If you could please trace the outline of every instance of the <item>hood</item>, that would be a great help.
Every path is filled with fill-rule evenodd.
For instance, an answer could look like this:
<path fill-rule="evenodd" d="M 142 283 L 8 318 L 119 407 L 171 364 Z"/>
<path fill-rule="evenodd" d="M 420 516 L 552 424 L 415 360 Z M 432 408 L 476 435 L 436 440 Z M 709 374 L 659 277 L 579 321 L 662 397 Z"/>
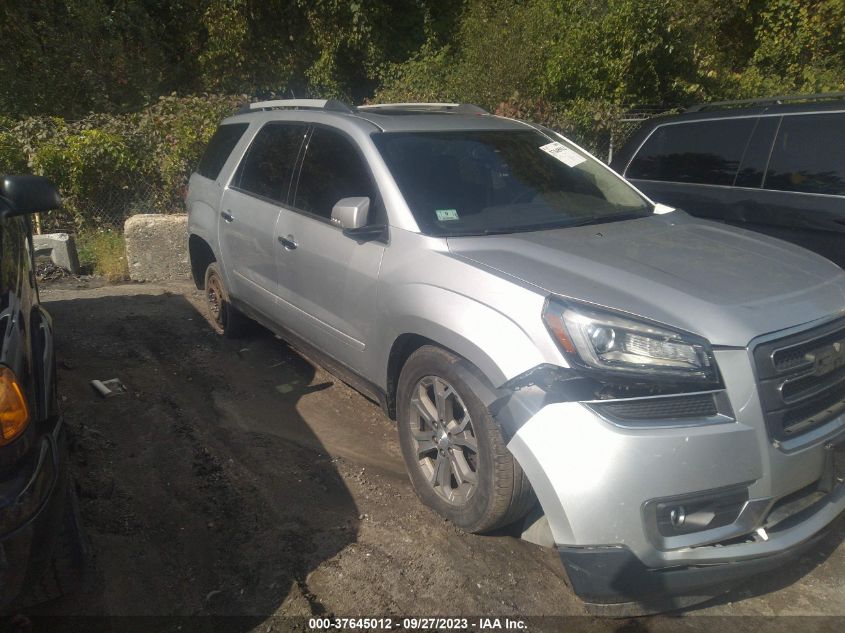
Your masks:
<path fill-rule="evenodd" d="M 680 211 L 628 221 L 510 235 L 448 238 L 451 254 L 501 275 L 513 276 L 546 292 L 626 312 L 705 336 L 713 345 L 745 347 L 754 337 L 835 315 L 845 310 L 845 272 L 829 260 L 786 242 L 730 226 L 695 219 Z"/>

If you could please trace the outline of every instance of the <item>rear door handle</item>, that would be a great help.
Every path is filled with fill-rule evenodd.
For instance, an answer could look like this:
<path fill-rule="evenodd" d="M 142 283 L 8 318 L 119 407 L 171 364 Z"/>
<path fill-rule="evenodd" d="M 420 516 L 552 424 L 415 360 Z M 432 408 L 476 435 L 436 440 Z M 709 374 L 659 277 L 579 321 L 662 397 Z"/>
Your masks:
<path fill-rule="evenodd" d="M 286 239 L 280 236 L 277 238 L 280 244 L 287 250 L 292 250 L 296 249 L 298 245 L 293 235 L 288 235 Z"/>
<path fill-rule="evenodd" d="M 233 222 L 234 218 L 228 211 L 222 211 L 220 215 L 227 223 L 229 223 Z"/>

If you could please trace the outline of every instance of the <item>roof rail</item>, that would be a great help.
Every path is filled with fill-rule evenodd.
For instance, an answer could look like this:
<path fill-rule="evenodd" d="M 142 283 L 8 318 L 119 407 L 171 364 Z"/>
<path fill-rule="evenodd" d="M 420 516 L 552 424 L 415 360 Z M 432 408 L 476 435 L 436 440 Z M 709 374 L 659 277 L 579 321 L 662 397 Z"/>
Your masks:
<path fill-rule="evenodd" d="M 371 104 L 359 106 L 355 109 L 362 112 L 384 110 L 397 110 L 419 112 L 449 112 L 461 114 L 489 114 L 489 112 L 477 105 L 461 103 L 385 103 L 381 104 Z"/>
<path fill-rule="evenodd" d="M 787 95 L 726 101 L 712 102 L 694 105 L 689 107 L 683 111 L 687 113 L 734 106 L 773 105 L 791 101 L 814 101 L 830 99 L 840 99 L 845 98 L 845 92 L 829 92 L 822 93 L 799 95 Z"/>
<path fill-rule="evenodd" d="M 240 114 L 261 110 L 282 109 L 309 109 L 324 110 L 347 113 L 353 113 L 352 108 L 343 102 L 333 99 L 324 100 L 320 99 L 284 99 L 280 100 L 273 100 L 252 102 L 246 105 L 237 112 Z"/>

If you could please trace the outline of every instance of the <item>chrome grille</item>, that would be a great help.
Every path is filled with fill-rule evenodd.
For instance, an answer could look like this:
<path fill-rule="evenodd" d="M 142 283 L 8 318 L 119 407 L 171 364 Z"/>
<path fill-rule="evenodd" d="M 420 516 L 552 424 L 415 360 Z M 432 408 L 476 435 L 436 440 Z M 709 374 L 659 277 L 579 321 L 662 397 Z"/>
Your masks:
<path fill-rule="evenodd" d="M 845 318 L 834 322 L 777 340 L 760 344 L 754 350 L 761 402 L 769 431 L 773 439 L 782 440 L 798 436 L 823 424 L 845 412 Z"/>

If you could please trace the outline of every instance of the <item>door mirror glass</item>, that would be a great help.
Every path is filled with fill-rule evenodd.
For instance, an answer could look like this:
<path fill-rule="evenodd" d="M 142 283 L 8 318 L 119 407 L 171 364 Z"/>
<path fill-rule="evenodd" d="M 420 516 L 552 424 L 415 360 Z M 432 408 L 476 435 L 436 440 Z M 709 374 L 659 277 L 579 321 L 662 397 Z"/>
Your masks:
<path fill-rule="evenodd" d="M 331 223 L 345 230 L 353 230 L 362 228 L 367 225 L 370 202 L 370 197 L 348 197 L 340 200 L 334 205 L 331 215 Z"/>
<path fill-rule="evenodd" d="M 0 182 L 0 216 L 4 217 L 28 214 L 55 209 L 61 207 L 61 199 L 58 191 L 51 181 L 44 177 L 31 175 L 20 175 L 18 176 L 4 176 Z"/>

